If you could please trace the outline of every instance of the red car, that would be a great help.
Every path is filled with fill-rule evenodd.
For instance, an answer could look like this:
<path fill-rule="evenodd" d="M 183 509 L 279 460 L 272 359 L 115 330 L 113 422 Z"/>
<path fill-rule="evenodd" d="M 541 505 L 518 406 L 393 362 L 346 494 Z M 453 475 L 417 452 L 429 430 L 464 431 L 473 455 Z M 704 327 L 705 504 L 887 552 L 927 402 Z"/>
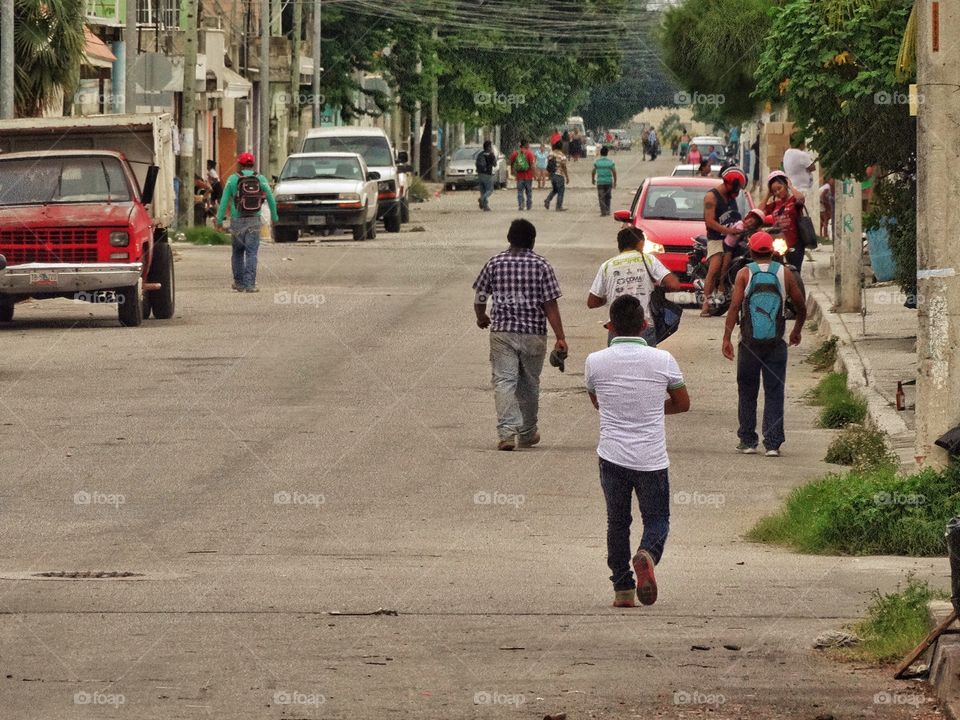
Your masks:
<path fill-rule="evenodd" d="M 712 188 L 717 188 L 722 183 L 716 178 L 665 176 L 647 178 L 637 191 L 630 210 L 622 210 L 614 213 L 614 219 L 641 228 L 646 239 L 644 251 L 655 255 L 681 282 L 685 290 L 694 290 L 687 266 L 688 255 L 693 246 L 693 237 L 707 233 L 703 217 L 703 203 L 705 194 Z M 736 199 L 742 216 L 755 206 L 749 193 L 742 191 Z"/>

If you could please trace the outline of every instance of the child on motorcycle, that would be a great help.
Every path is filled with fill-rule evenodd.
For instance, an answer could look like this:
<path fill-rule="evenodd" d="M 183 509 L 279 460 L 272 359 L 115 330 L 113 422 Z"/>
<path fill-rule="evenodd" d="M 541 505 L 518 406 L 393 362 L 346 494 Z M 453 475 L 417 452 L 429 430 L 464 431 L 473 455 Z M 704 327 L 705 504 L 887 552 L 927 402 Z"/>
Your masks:
<path fill-rule="evenodd" d="M 725 294 L 730 267 L 734 260 L 746 254 L 748 238 L 755 232 L 764 226 L 766 218 L 760 209 L 754 208 L 748 212 L 745 218 L 732 226 L 741 231 L 740 234 L 724 236 L 724 252 L 720 277 L 720 292 Z"/>

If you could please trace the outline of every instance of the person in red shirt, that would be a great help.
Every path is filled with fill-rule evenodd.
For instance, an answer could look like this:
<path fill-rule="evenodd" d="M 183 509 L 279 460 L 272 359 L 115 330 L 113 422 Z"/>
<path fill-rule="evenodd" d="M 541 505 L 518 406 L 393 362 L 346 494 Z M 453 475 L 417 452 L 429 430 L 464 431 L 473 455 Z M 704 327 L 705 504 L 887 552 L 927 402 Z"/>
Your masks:
<path fill-rule="evenodd" d="M 522 211 L 524 207 L 524 195 L 526 199 L 526 210 L 532 210 L 532 185 L 535 175 L 535 158 L 529 147 L 529 143 L 525 140 L 521 140 L 519 150 L 513 152 L 509 159 L 509 166 L 511 175 L 516 178 L 517 186 L 518 209 Z"/>
<path fill-rule="evenodd" d="M 550 145 L 551 147 L 562 140 L 562 136 L 558 129 L 555 128 L 551 136 L 550 141 Z"/>
<path fill-rule="evenodd" d="M 788 248 L 784 260 L 800 272 L 804 258 L 804 248 L 799 241 L 798 224 L 804 202 L 804 195 L 798 190 L 792 188 L 786 173 L 780 170 L 773 170 L 767 178 L 767 182 L 769 194 L 764 206 L 764 211 L 783 236 Z"/>

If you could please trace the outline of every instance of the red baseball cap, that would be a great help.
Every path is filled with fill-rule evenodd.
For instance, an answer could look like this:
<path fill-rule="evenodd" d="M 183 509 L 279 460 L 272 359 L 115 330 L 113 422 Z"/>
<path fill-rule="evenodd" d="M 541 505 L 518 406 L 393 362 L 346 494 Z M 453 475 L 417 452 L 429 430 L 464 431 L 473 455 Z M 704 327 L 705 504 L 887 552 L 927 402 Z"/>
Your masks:
<path fill-rule="evenodd" d="M 237 161 L 238 165 L 243 166 L 253 166 L 255 163 L 255 158 L 253 154 L 249 152 L 245 152 L 238 155 Z"/>
<path fill-rule="evenodd" d="M 748 242 L 749 248 L 752 251 L 764 253 L 769 253 L 773 251 L 773 237 L 768 233 L 763 231 L 759 231 L 751 235 Z"/>

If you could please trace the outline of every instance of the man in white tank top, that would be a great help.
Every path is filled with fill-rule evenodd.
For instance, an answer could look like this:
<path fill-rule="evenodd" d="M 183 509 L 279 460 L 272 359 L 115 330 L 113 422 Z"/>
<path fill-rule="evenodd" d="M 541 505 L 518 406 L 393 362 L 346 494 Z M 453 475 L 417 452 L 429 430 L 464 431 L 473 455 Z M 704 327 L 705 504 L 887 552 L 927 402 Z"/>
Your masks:
<path fill-rule="evenodd" d="M 764 388 L 763 441 L 767 457 L 780 457 L 780 447 L 784 441 L 784 403 L 787 357 L 787 343 L 779 336 L 774 341 L 753 342 L 741 332 L 738 356 L 735 352 L 731 339 L 735 325 L 742 321 L 741 313 L 747 294 L 755 271 L 749 266 L 741 269 L 737 276 L 730 308 L 727 314 L 722 349 L 723 355 L 730 360 L 737 358 L 739 437 L 738 453 L 756 454 L 759 440 L 756 430 L 757 404 L 761 380 Z M 804 295 L 792 274 L 781 264 L 775 274 L 779 284 L 781 314 L 788 297 L 792 300 L 796 313 L 795 323 L 789 338 L 789 345 L 800 345 L 802 329 L 807 315 Z M 758 231 L 750 237 L 749 246 L 753 260 L 761 271 L 768 271 L 773 261 L 773 239 L 767 232 Z"/>

